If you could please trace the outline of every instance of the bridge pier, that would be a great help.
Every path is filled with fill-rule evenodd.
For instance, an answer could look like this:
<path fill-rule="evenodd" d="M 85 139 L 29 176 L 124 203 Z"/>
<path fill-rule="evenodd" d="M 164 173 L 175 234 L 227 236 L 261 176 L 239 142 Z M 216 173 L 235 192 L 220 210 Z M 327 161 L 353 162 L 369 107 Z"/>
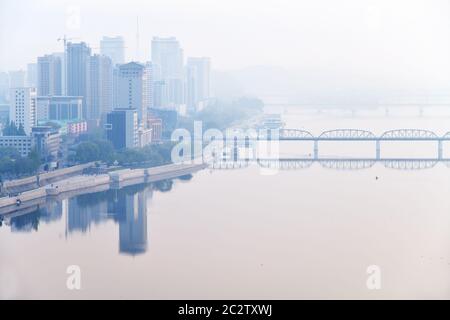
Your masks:
<path fill-rule="evenodd" d="M 440 161 L 443 157 L 443 151 L 442 140 L 438 140 L 438 158 Z"/>
<path fill-rule="evenodd" d="M 376 160 L 380 160 L 380 140 L 376 140 Z"/>
<path fill-rule="evenodd" d="M 314 159 L 317 160 L 318 158 L 318 140 L 314 140 Z"/>

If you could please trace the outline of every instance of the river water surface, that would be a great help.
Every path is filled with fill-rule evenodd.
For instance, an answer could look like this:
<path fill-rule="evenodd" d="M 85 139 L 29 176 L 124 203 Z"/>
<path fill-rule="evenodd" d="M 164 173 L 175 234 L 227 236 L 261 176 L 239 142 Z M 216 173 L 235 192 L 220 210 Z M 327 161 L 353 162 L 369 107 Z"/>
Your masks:
<path fill-rule="evenodd" d="M 7 219 L 0 228 L 0 298 L 70 298 L 232 299 L 373 298 L 450 298 L 450 169 L 441 161 L 431 168 L 420 170 L 395 170 L 378 163 L 369 168 L 358 170 L 337 170 L 323 167 L 316 162 L 306 169 L 267 171 L 257 166 L 233 170 L 218 170 L 206 169 L 193 175 L 192 179 L 131 187 L 51 202 L 32 213 Z M 286 127 L 305 129 L 318 136 L 324 130 L 339 128 L 354 128 L 367 129 L 378 135 L 387 130 L 401 128 L 416 128 L 432 130 L 440 136 L 450 130 L 450 116 L 440 111 L 425 113 L 420 117 L 413 112 L 391 111 L 387 117 L 383 110 L 362 112 L 355 115 L 336 112 L 298 112 L 293 109 L 283 115 Z M 435 156 L 436 146 L 429 143 L 419 144 L 403 144 L 384 146 L 385 156 Z M 332 156 L 366 156 L 373 153 L 373 145 L 355 143 L 336 146 L 324 146 L 320 154 Z M 81 271 L 81 290 L 68 290 L 66 269 L 72 265 L 79 266 Z M 381 273 L 381 289 L 370 290 L 366 283 L 368 278 L 367 267 L 376 265 Z M 293 143 L 285 149 L 288 154 L 310 154 L 310 146 Z M 449 144 L 443 152 L 450 156 Z"/>

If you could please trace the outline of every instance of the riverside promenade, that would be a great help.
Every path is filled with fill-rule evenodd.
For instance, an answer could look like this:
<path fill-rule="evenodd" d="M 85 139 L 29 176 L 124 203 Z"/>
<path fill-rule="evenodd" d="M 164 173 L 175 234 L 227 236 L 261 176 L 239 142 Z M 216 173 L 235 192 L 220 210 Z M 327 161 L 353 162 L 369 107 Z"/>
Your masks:
<path fill-rule="evenodd" d="M 173 164 L 155 167 L 135 169 L 124 169 L 110 172 L 105 174 L 89 175 L 79 175 L 42 186 L 22 193 L 16 196 L 0 198 L 0 216 L 8 214 L 34 206 L 45 201 L 47 197 L 67 197 L 111 189 L 116 189 L 135 184 L 155 182 L 161 180 L 170 179 L 193 173 L 203 169 L 208 165 L 202 163 L 198 164 L 193 164 Z"/>

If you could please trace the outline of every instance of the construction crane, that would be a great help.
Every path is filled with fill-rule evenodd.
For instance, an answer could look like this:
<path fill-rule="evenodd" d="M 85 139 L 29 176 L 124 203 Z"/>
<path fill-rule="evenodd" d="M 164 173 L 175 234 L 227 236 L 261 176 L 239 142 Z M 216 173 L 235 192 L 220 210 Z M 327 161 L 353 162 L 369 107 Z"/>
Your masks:
<path fill-rule="evenodd" d="M 68 38 L 67 38 L 65 34 L 62 38 L 58 38 L 57 40 L 58 42 L 63 41 L 64 48 L 64 52 L 66 50 L 67 42 L 73 40 L 78 39 L 80 39 L 76 37 Z"/>

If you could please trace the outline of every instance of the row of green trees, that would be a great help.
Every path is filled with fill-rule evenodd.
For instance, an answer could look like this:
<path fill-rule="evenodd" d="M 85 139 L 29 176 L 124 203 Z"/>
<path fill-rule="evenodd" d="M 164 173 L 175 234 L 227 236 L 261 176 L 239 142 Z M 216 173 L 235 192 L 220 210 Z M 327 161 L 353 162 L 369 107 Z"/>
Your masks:
<path fill-rule="evenodd" d="M 37 172 L 41 164 L 40 158 L 37 152 L 33 150 L 27 157 L 22 157 L 19 152 L 15 148 L 7 147 L 0 147 L 0 179 L 13 178 L 19 176 L 34 174 Z"/>
<path fill-rule="evenodd" d="M 156 166 L 171 163 L 171 155 L 172 143 L 155 144 L 149 145 L 143 148 L 129 149 L 115 151 L 110 141 L 100 139 L 81 142 L 76 148 L 71 160 L 72 160 L 78 163 L 84 163 L 94 161 L 102 161 L 110 165 L 116 163 L 116 162 L 121 165 L 135 165 L 144 164 L 150 166 Z"/>
<path fill-rule="evenodd" d="M 25 136 L 26 134 L 24 130 L 23 126 L 21 123 L 18 128 L 14 122 L 15 121 L 11 121 L 8 125 L 7 123 L 3 129 L 3 135 L 6 136 Z"/>

